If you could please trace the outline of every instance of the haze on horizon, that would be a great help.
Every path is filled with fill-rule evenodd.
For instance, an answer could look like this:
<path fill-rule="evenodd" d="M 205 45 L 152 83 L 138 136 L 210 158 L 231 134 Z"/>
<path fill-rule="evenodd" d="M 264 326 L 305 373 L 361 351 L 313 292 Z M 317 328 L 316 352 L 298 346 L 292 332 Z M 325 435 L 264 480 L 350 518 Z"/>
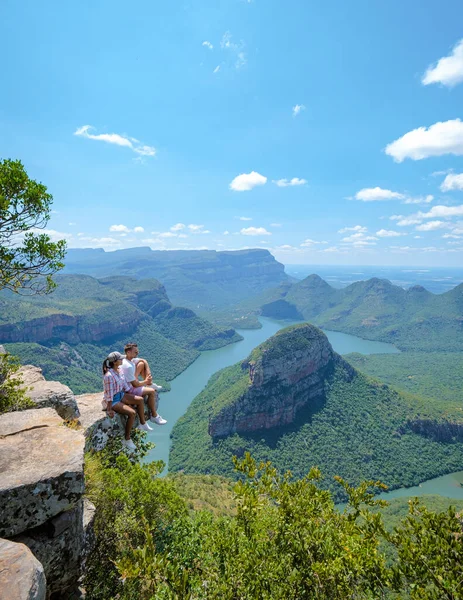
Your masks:
<path fill-rule="evenodd" d="M 266 248 L 283 264 L 346 265 L 461 266 L 463 255 L 463 49 L 462 8 L 459 0 L 392 2 L 374 6 L 366 0 L 332 3 L 293 1 L 290 11 L 282 0 L 197 0 L 179 7 L 173 3 L 101 1 L 97 5 L 5 0 L 0 8 L 2 27 L 0 41 L 6 60 L 2 77 L 9 91 L 0 98 L 0 157 L 21 158 L 30 176 L 45 183 L 54 197 L 54 212 L 47 232 L 56 239 L 66 238 L 70 248 L 99 247 L 108 250 L 140 246 L 163 250 Z"/>

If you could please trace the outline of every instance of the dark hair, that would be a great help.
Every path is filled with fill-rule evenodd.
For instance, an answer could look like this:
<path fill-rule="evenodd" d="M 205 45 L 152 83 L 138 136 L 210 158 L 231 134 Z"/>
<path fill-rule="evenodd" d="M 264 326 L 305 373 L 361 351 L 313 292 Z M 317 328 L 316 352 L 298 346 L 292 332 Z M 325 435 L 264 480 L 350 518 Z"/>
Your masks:
<path fill-rule="evenodd" d="M 134 342 L 129 342 L 125 344 L 124 348 L 124 352 L 130 351 L 132 348 L 137 347 L 138 347 L 138 344 Z"/>
<path fill-rule="evenodd" d="M 114 366 L 115 362 L 110 361 L 107 359 L 106 358 L 103 362 L 102 368 L 103 374 L 104 375 Z"/>

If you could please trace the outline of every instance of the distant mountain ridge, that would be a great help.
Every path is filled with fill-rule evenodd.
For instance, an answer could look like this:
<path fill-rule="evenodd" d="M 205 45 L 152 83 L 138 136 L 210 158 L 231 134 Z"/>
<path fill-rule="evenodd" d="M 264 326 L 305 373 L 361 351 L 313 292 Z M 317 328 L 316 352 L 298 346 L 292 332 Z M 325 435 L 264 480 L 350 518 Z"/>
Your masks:
<path fill-rule="evenodd" d="M 307 319 L 320 327 L 352 334 L 363 338 L 393 343 L 403 350 L 448 351 L 463 351 L 463 283 L 442 294 L 433 294 L 421 286 L 414 286 L 408 289 L 401 288 L 384 279 L 373 278 L 369 280 L 355 282 L 342 289 L 335 289 L 317 275 L 311 275 L 300 282 L 284 285 L 264 293 L 259 304 L 261 315 L 276 318 L 296 318 Z"/>
<path fill-rule="evenodd" d="M 163 380 L 170 380 L 181 372 L 198 356 L 200 351 L 214 349 L 241 339 L 233 329 L 216 327 L 187 308 L 173 306 L 163 286 L 155 279 L 138 280 L 121 276 L 96 279 L 87 275 L 58 275 L 56 279 L 57 287 L 53 294 L 46 296 L 17 297 L 7 291 L 0 294 L 0 342 L 25 362 L 30 362 L 43 368 L 45 376 L 58 377 L 76 392 L 96 391 L 102 386 L 99 372 L 103 358 L 111 350 L 121 350 L 128 339 L 138 341 L 141 351 L 152 364 L 155 376 Z"/>
<path fill-rule="evenodd" d="M 107 252 L 101 249 L 69 249 L 65 261 L 65 273 L 87 274 L 96 277 L 104 277 L 118 275 L 130 276 L 138 279 L 155 278 L 161 281 L 173 303 L 202 311 L 233 304 L 289 280 L 284 271 L 284 266 L 275 260 L 268 250 L 254 249 L 236 251 L 192 250 L 154 251 L 147 246 Z"/>

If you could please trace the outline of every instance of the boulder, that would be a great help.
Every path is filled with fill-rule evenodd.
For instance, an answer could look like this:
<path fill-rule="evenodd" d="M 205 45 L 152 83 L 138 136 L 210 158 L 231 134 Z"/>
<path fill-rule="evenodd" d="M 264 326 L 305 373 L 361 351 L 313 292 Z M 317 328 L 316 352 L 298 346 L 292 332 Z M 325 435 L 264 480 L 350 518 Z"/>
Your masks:
<path fill-rule="evenodd" d="M 0 598 L 7 600 L 45 600 L 46 594 L 46 580 L 43 567 L 27 546 L 7 540 L 0 539 Z"/>
<path fill-rule="evenodd" d="M 42 374 L 42 370 L 38 367 L 30 365 L 25 365 L 20 368 L 19 373 L 22 377 L 24 384 L 27 389 L 27 394 L 30 398 L 39 408 L 48 407 L 54 408 L 62 418 L 71 420 L 79 417 L 79 412 L 74 395 L 70 388 L 58 382 L 50 381 L 46 381 Z"/>
<path fill-rule="evenodd" d="M 2 511 L 0 518 L 0 536 L 11 537 L 38 526 L 62 512 L 73 508 L 80 499 L 84 490 L 83 462 L 84 438 L 81 431 L 71 429 L 65 426 L 62 420 L 52 408 L 44 408 L 4 414 L 0 416 L 0 502 Z"/>

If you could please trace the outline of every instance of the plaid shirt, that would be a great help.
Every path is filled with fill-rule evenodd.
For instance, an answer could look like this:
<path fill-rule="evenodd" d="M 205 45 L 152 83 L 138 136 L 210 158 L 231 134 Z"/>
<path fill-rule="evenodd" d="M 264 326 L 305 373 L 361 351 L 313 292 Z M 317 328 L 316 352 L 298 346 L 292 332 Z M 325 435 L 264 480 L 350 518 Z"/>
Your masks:
<path fill-rule="evenodd" d="M 121 391 L 130 392 L 131 388 L 129 384 L 126 382 L 125 378 L 111 368 L 104 376 L 104 389 L 103 402 L 107 403 L 112 402 L 114 395 Z"/>

